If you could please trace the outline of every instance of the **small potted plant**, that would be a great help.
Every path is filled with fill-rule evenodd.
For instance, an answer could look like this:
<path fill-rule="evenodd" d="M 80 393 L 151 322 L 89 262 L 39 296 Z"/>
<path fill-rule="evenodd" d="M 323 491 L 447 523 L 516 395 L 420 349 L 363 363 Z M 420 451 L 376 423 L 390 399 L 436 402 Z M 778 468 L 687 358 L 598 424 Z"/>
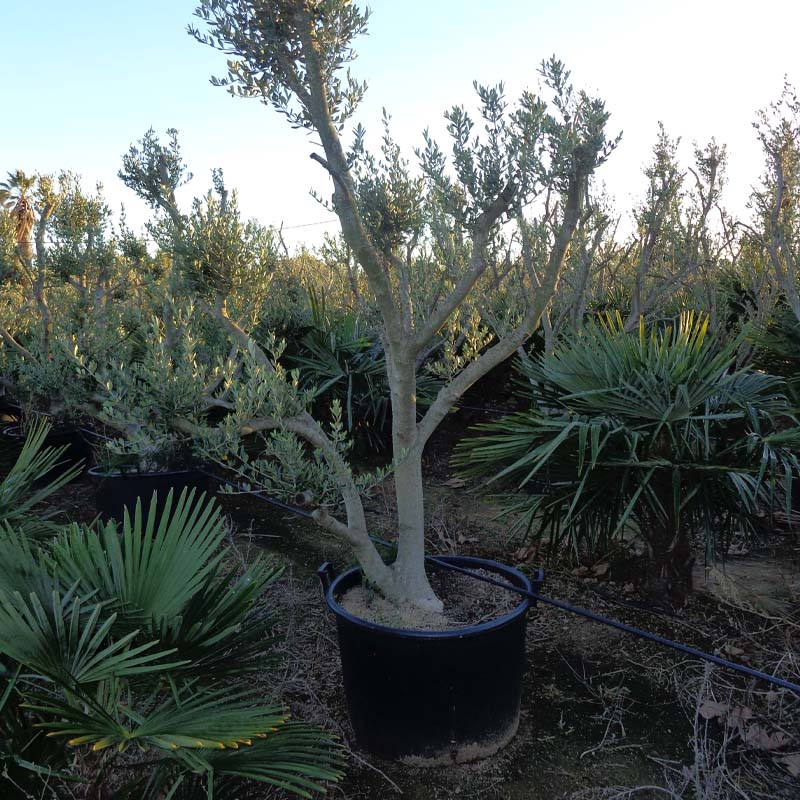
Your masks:
<path fill-rule="evenodd" d="M 191 308 L 176 309 L 172 319 L 180 336 L 168 335 L 162 322 L 155 318 L 139 341 L 135 356 L 130 363 L 108 361 L 102 367 L 80 355 L 76 356 L 77 371 L 83 380 L 90 376 L 95 382 L 93 415 L 106 433 L 97 437 L 95 448 L 96 465 L 89 472 L 94 481 L 97 508 L 104 517 L 122 520 L 125 506 L 132 511 L 138 498 L 148 501 L 156 491 L 162 502 L 170 489 L 196 488 L 205 491 L 208 487 L 208 478 L 195 454 L 192 439 L 171 424 L 175 418 L 188 419 L 200 424 L 204 420 L 209 406 L 206 398 L 207 381 L 213 381 L 214 370 L 199 361 L 193 338 L 188 333 L 193 321 Z"/>
<path fill-rule="evenodd" d="M 155 492 L 162 503 L 170 490 L 180 491 L 185 488 L 194 488 L 205 492 L 208 488 L 208 477 L 199 465 L 190 445 L 183 437 L 150 429 L 133 434 L 128 438 L 101 438 L 95 449 L 95 465 L 88 472 L 94 483 L 96 508 L 103 518 L 123 521 L 125 508 L 132 513 L 138 499 L 148 502 Z"/>

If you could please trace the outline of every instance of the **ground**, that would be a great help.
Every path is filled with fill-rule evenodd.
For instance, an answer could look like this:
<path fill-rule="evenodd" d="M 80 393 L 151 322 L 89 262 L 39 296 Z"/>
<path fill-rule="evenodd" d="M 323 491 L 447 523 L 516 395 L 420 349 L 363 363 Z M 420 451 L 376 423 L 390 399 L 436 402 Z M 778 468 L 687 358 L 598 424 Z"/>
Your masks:
<path fill-rule="evenodd" d="M 710 672 L 699 661 L 550 607 L 539 606 L 529 617 L 522 722 L 516 739 L 495 757 L 475 764 L 433 769 L 412 768 L 375 759 L 355 748 L 346 715 L 333 619 L 324 607 L 315 572 L 320 563 L 330 559 L 339 571 L 351 565 L 347 551 L 308 522 L 251 497 L 233 495 L 221 500 L 231 521 L 230 540 L 243 564 L 264 553 L 285 566 L 284 579 L 268 595 L 283 634 L 281 669 L 258 677 L 267 694 L 279 693 L 297 718 L 316 721 L 338 734 L 349 752 L 346 778 L 329 789 L 332 797 L 350 800 L 397 796 L 412 800 L 447 798 L 551 800 L 558 798 L 690 797 L 703 800 L 731 797 L 800 798 L 800 698 L 716 669 Z M 698 590 L 687 608 L 677 614 L 650 610 L 629 586 L 629 570 L 604 561 L 577 569 L 549 569 L 544 593 L 662 635 L 797 680 L 800 675 L 800 537 L 784 532 L 714 571 L 698 573 Z M 430 549 L 486 556 L 513 563 L 519 550 L 504 538 L 505 525 L 492 519 L 497 509 L 450 474 L 446 461 L 434 455 L 427 465 Z M 56 498 L 69 517 L 87 519 L 92 513 L 91 485 L 83 479 Z M 391 489 L 389 484 L 372 497 L 369 514 L 376 533 L 390 535 Z M 252 797 L 269 798 L 281 796 L 258 787 Z M 532 572 L 534 563 L 522 563 L 521 568 Z"/>
<path fill-rule="evenodd" d="M 264 549 L 284 562 L 288 574 L 272 599 L 286 627 L 284 672 L 277 684 L 299 717 L 313 719 L 337 731 L 352 753 L 346 779 L 331 792 L 349 800 L 394 795 L 412 800 L 471 797 L 546 800 L 553 798 L 626 797 L 625 788 L 655 786 L 634 796 L 664 798 L 667 776 L 678 774 L 677 788 L 686 782 L 683 766 L 708 788 L 686 795 L 710 800 L 729 796 L 712 787 L 730 778 L 753 798 L 800 797 L 800 783 L 778 759 L 800 748 L 800 736 L 776 752 L 728 743 L 727 747 L 749 752 L 732 756 L 724 770 L 714 771 L 712 750 L 732 732 L 722 713 L 705 720 L 695 699 L 703 686 L 703 702 L 723 698 L 733 710 L 757 706 L 771 687 L 745 683 L 722 671 L 706 672 L 703 663 L 556 609 L 540 606 L 530 617 L 527 638 L 528 656 L 520 731 L 513 742 L 495 757 L 476 764 L 433 769 L 411 768 L 374 759 L 355 748 L 346 715 L 332 615 L 325 610 L 315 572 L 321 561 L 332 560 L 339 571 L 352 564 L 347 552 L 309 523 L 247 497 L 225 499 L 235 530 L 234 539 L 245 560 Z M 779 658 L 792 660 L 787 670 L 800 677 L 798 611 L 800 607 L 800 538 L 790 534 L 767 538 L 760 548 L 696 575 L 697 595 L 681 614 L 655 613 L 629 591 L 628 572 L 600 562 L 595 568 L 548 570 L 545 594 L 729 658 L 763 668 Z M 430 550 L 486 556 L 509 562 L 517 548 L 503 538 L 507 525 L 494 519 L 497 509 L 450 474 L 445 460 L 434 453 L 427 465 Z M 391 536 L 391 484 L 375 494 L 370 505 L 371 523 L 380 535 Z M 765 731 L 791 730 L 800 720 L 800 698 L 794 698 L 791 710 L 758 717 Z M 726 699 L 731 686 L 750 688 Z M 741 729 L 740 740 L 753 727 Z M 534 564 L 518 565 L 531 572 Z M 793 635 L 796 647 L 786 646 Z"/>

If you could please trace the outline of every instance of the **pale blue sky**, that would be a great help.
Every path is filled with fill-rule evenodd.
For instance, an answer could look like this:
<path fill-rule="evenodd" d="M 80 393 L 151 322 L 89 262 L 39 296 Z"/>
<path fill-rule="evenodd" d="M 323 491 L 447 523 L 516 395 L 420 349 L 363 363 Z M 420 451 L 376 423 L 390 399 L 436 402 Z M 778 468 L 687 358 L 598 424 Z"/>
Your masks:
<path fill-rule="evenodd" d="M 623 142 L 601 174 L 622 212 L 644 191 L 641 174 L 661 119 L 671 134 L 683 136 L 682 155 L 690 157 L 692 141 L 705 142 L 712 134 L 730 147 L 728 204 L 740 214 L 762 165 L 751 125 L 757 110 L 779 96 L 784 74 L 800 85 L 800 4 L 791 0 L 764 0 L 758 3 L 710 0 L 623 0 L 555 2 L 551 0 L 374 0 L 369 36 L 356 43 L 360 56 L 353 69 L 370 84 L 367 98 L 356 119 L 377 135 L 383 105 L 392 113 L 396 137 L 411 150 L 425 125 L 440 131 L 442 110 L 456 103 L 472 103 L 472 80 L 490 84 L 504 80 L 510 100 L 527 86 L 536 88 L 536 65 L 553 53 L 567 63 L 577 86 L 592 90 L 608 101 L 612 131 L 624 130 Z M 195 42 L 184 33 L 195 5 L 191 0 L 97 0 L 18 2 L 0 0 L 3 126 L 0 130 L 0 175 L 17 168 L 43 172 L 71 169 L 81 174 L 87 186 L 101 180 L 113 208 L 124 202 L 132 222 L 138 227 L 148 214 L 116 177 L 122 153 L 148 128 L 178 127 L 186 158 L 195 176 L 182 199 L 207 190 L 211 167 L 223 166 L 229 186 L 239 189 L 243 211 L 267 224 L 302 225 L 329 217 L 307 194 L 312 186 L 327 195 L 330 189 L 320 168 L 308 159 L 314 143 L 260 103 L 233 98 L 208 83 L 209 76 L 224 70 L 224 56 Z M 325 225 L 287 231 L 290 243 L 317 242 Z"/>

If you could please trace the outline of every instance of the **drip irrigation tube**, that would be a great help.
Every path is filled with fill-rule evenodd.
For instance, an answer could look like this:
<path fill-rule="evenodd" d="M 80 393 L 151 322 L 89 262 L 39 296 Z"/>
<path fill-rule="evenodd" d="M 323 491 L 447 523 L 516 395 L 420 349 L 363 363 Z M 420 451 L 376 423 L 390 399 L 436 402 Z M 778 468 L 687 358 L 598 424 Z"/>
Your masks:
<path fill-rule="evenodd" d="M 430 555 L 427 560 L 443 568 L 461 573 L 527 597 L 531 599 L 592 620 L 627 633 L 740 673 L 772 684 L 800 694 L 800 685 L 705 652 L 647 631 L 617 621 L 588 610 L 545 596 L 536 591 L 531 592 L 500 580 L 479 574 L 446 562 Z M 535 588 L 539 589 L 544 584 L 544 569 L 538 568 L 536 577 L 531 580 Z"/>
<path fill-rule="evenodd" d="M 198 468 L 197 472 L 213 479 L 220 483 L 236 486 L 239 491 L 253 496 L 269 504 L 282 509 L 299 516 L 309 519 L 313 519 L 313 513 L 270 497 L 261 492 L 249 490 L 243 490 L 240 484 L 236 481 L 225 478 L 211 472 Z"/>
<path fill-rule="evenodd" d="M 800 685 L 703 651 L 693 647 L 671 640 L 657 634 L 625 624 L 580 607 L 540 594 L 539 591 L 544 583 L 544 570 L 540 567 L 531 581 L 536 590 L 531 592 L 504 582 L 446 562 L 434 556 L 425 556 L 428 562 L 449 570 L 461 573 L 526 597 L 536 602 L 540 602 L 583 617 L 632 635 L 678 651 L 713 664 L 800 694 Z M 274 506 L 306 518 L 313 518 L 312 514 L 304 510 L 279 501 L 260 492 L 249 492 L 254 496 Z M 200 470 L 204 474 L 219 481 L 239 486 L 237 482 L 224 479 L 217 475 Z M 327 561 L 318 571 L 319 575 L 328 574 L 332 571 L 332 565 Z M 369 537 L 377 544 L 387 547 L 393 547 L 392 543 L 375 537 Z"/>

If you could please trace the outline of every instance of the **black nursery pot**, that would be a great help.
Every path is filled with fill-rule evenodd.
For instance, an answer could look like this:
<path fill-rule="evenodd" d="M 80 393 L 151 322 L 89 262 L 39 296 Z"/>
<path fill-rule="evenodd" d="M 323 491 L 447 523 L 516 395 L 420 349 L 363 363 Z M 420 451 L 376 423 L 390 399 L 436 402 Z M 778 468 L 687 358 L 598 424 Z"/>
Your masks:
<path fill-rule="evenodd" d="M 5 425 L 12 425 L 17 423 L 22 415 L 21 408 L 16 404 L 8 399 L 0 398 L 0 424 Z"/>
<path fill-rule="evenodd" d="M 422 763 L 461 763 L 492 755 L 512 739 L 518 728 L 525 657 L 525 632 L 529 600 L 524 597 L 514 610 L 490 622 L 450 631 L 423 631 L 389 628 L 352 616 L 339 605 L 338 597 L 361 581 L 360 569 L 352 569 L 337 577 L 328 588 L 325 599 L 336 618 L 347 706 L 358 746 L 379 757 Z M 514 586 L 531 591 L 531 583 L 521 572 L 493 561 L 469 557 L 443 556 L 439 559 L 461 567 L 491 571 Z"/>
<path fill-rule="evenodd" d="M 196 496 L 209 489 L 209 479 L 205 474 L 195 469 L 176 470 L 160 472 L 106 472 L 96 467 L 88 471 L 95 485 L 95 505 L 104 520 L 114 520 L 121 523 L 124 518 L 124 510 L 126 506 L 132 519 L 135 510 L 137 499 L 141 498 L 144 513 L 148 511 L 154 491 L 157 493 L 158 511 L 162 511 L 170 489 L 174 491 L 173 505 L 184 488 L 196 489 Z"/>
<path fill-rule="evenodd" d="M 66 447 L 57 465 L 37 479 L 33 484 L 38 487 L 45 486 L 54 480 L 65 471 L 81 462 L 85 470 L 90 462 L 91 454 L 91 448 L 79 430 L 71 428 L 56 429 L 48 433 L 44 443 L 45 447 L 57 448 Z M 16 459 L 24 444 L 26 438 L 19 425 L 10 425 L 2 428 L 2 436 L 9 445 L 12 457 Z"/>

